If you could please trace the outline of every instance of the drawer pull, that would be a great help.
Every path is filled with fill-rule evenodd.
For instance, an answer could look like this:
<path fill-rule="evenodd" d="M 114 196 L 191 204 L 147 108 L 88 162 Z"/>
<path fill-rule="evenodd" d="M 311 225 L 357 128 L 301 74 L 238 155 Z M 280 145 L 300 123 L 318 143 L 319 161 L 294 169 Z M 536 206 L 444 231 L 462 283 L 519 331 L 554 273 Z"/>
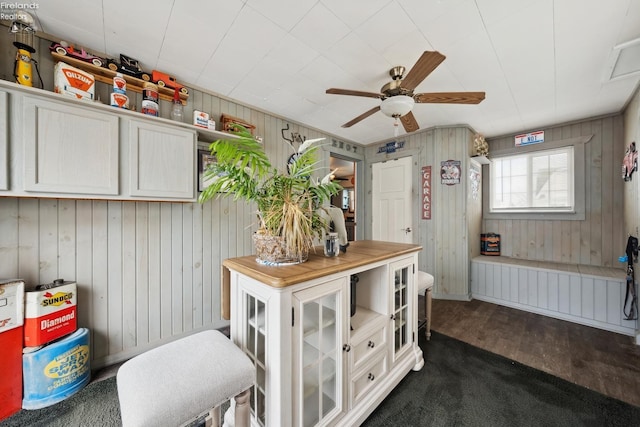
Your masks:
<path fill-rule="evenodd" d="M 372 373 L 369 373 L 367 378 L 372 381 L 376 378 L 375 377 Z"/>
<path fill-rule="evenodd" d="M 368 347 L 370 348 L 374 348 L 375 347 L 375 343 L 373 341 L 369 341 L 368 343 Z"/>
<path fill-rule="evenodd" d="M 351 348 L 350 345 L 346 344 L 344 344 L 343 347 L 343 351 L 348 352 L 350 352 Z"/>

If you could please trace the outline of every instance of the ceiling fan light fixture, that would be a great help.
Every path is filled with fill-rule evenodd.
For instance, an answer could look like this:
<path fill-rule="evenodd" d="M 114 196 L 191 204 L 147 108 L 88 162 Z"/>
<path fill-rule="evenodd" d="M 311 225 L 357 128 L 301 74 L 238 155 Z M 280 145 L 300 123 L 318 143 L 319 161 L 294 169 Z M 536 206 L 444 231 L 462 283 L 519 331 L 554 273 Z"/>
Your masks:
<path fill-rule="evenodd" d="M 401 117 L 405 115 L 411 111 L 415 102 L 413 98 L 409 96 L 405 95 L 396 95 L 383 100 L 380 106 L 380 110 L 387 116 L 396 118 Z"/>

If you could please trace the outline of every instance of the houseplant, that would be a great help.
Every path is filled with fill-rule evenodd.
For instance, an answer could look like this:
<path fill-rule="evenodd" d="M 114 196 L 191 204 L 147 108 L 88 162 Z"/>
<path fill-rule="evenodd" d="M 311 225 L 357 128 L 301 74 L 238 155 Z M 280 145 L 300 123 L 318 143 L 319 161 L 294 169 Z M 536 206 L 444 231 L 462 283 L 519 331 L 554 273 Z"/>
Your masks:
<path fill-rule="evenodd" d="M 226 197 L 233 196 L 234 200 L 243 200 L 257 203 L 258 230 L 254 236 L 259 262 L 270 264 L 285 264 L 305 262 L 309 250 L 313 247 L 314 238 L 320 238 L 328 228 L 328 222 L 322 208 L 323 204 L 342 189 L 340 185 L 332 181 L 330 173 L 320 180 L 312 175 L 318 171 L 316 156 L 318 146 L 313 146 L 313 141 L 306 141 L 290 158 L 286 171 L 280 171 L 272 165 L 263 148 L 245 128 L 235 124 L 233 133 L 238 139 L 221 139 L 211 143 L 209 149 L 216 159 L 204 172 L 204 179 L 210 183 L 198 197 L 201 203 L 216 197 Z"/>

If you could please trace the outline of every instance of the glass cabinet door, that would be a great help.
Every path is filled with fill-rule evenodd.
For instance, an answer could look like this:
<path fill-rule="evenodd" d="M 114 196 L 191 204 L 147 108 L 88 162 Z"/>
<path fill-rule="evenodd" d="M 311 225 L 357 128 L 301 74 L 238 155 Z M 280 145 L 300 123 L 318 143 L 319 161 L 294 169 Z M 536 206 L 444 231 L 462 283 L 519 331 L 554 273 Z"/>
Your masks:
<path fill-rule="evenodd" d="M 265 426 L 265 398 L 266 378 L 265 371 L 266 363 L 265 359 L 266 347 L 266 342 L 265 303 L 257 298 L 249 294 L 245 294 L 246 300 L 247 320 L 245 334 L 245 352 L 249 357 L 256 368 L 256 381 L 251 391 L 251 397 L 250 402 L 255 418 L 261 426 Z"/>
<path fill-rule="evenodd" d="M 342 383 L 343 361 L 342 350 L 344 321 L 343 310 L 344 281 L 334 281 L 312 289 L 296 293 L 299 320 L 294 321 L 298 337 L 297 374 L 298 378 L 293 380 L 298 382 L 297 393 L 298 402 L 297 409 L 297 422 L 293 425 L 312 426 L 327 422 L 343 411 L 343 397 Z"/>
<path fill-rule="evenodd" d="M 393 281 L 393 310 L 392 315 L 394 335 L 394 356 L 398 356 L 402 351 L 410 345 L 411 341 L 411 335 L 412 331 L 410 319 L 410 301 L 409 297 L 410 285 L 410 266 L 406 266 L 392 269 Z"/>

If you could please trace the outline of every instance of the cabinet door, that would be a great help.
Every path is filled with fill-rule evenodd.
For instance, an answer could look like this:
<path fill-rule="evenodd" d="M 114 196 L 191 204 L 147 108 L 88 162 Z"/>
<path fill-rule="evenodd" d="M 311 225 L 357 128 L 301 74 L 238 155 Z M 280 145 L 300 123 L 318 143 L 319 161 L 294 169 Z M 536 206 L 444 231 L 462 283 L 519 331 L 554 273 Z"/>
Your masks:
<path fill-rule="evenodd" d="M 163 198 L 179 199 L 183 201 L 195 201 L 195 196 L 194 181 L 195 183 L 196 135 L 195 131 L 144 121 L 131 120 L 129 140 L 130 144 L 130 195 Z"/>
<path fill-rule="evenodd" d="M 8 97 L 6 92 L 0 91 L 0 190 L 8 190 L 8 173 L 9 169 L 8 150 Z"/>
<path fill-rule="evenodd" d="M 24 96 L 23 100 L 24 170 L 24 186 L 26 191 L 53 193 L 70 193 L 92 195 L 117 195 L 119 191 L 119 154 L 118 117 L 88 108 Z"/>
<path fill-rule="evenodd" d="M 412 262 L 400 261 L 390 265 L 391 282 L 392 284 L 391 289 L 393 293 L 391 300 L 393 305 L 391 319 L 392 319 L 393 341 L 393 359 L 394 361 L 411 348 L 413 343 L 413 330 L 414 326 L 413 317 L 412 295 L 413 289 L 413 266 Z"/>
<path fill-rule="evenodd" d="M 342 278 L 294 293 L 294 304 L 296 308 L 294 316 L 294 352 L 295 356 L 294 369 L 294 426 L 307 426 L 325 425 L 345 412 L 344 373 L 344 352 L 349 350 L 345 340 L 347 323 L 345 298 L 346 286 L 346 278 Z"/>
<path fill-rule="evenodd" d="M 243 349 L 253 363 L 256 369 L 256 380 L 251 392 L 250 405 L 256 421 L 261 426 L 265 425 L 266 410 L 265 406 L 266 384 L 266 306 L 265 302 L 255 296 L 248 293 L 244 293 L 246 314 L 245 318 L 247 319 L 243 337 Z"/>

